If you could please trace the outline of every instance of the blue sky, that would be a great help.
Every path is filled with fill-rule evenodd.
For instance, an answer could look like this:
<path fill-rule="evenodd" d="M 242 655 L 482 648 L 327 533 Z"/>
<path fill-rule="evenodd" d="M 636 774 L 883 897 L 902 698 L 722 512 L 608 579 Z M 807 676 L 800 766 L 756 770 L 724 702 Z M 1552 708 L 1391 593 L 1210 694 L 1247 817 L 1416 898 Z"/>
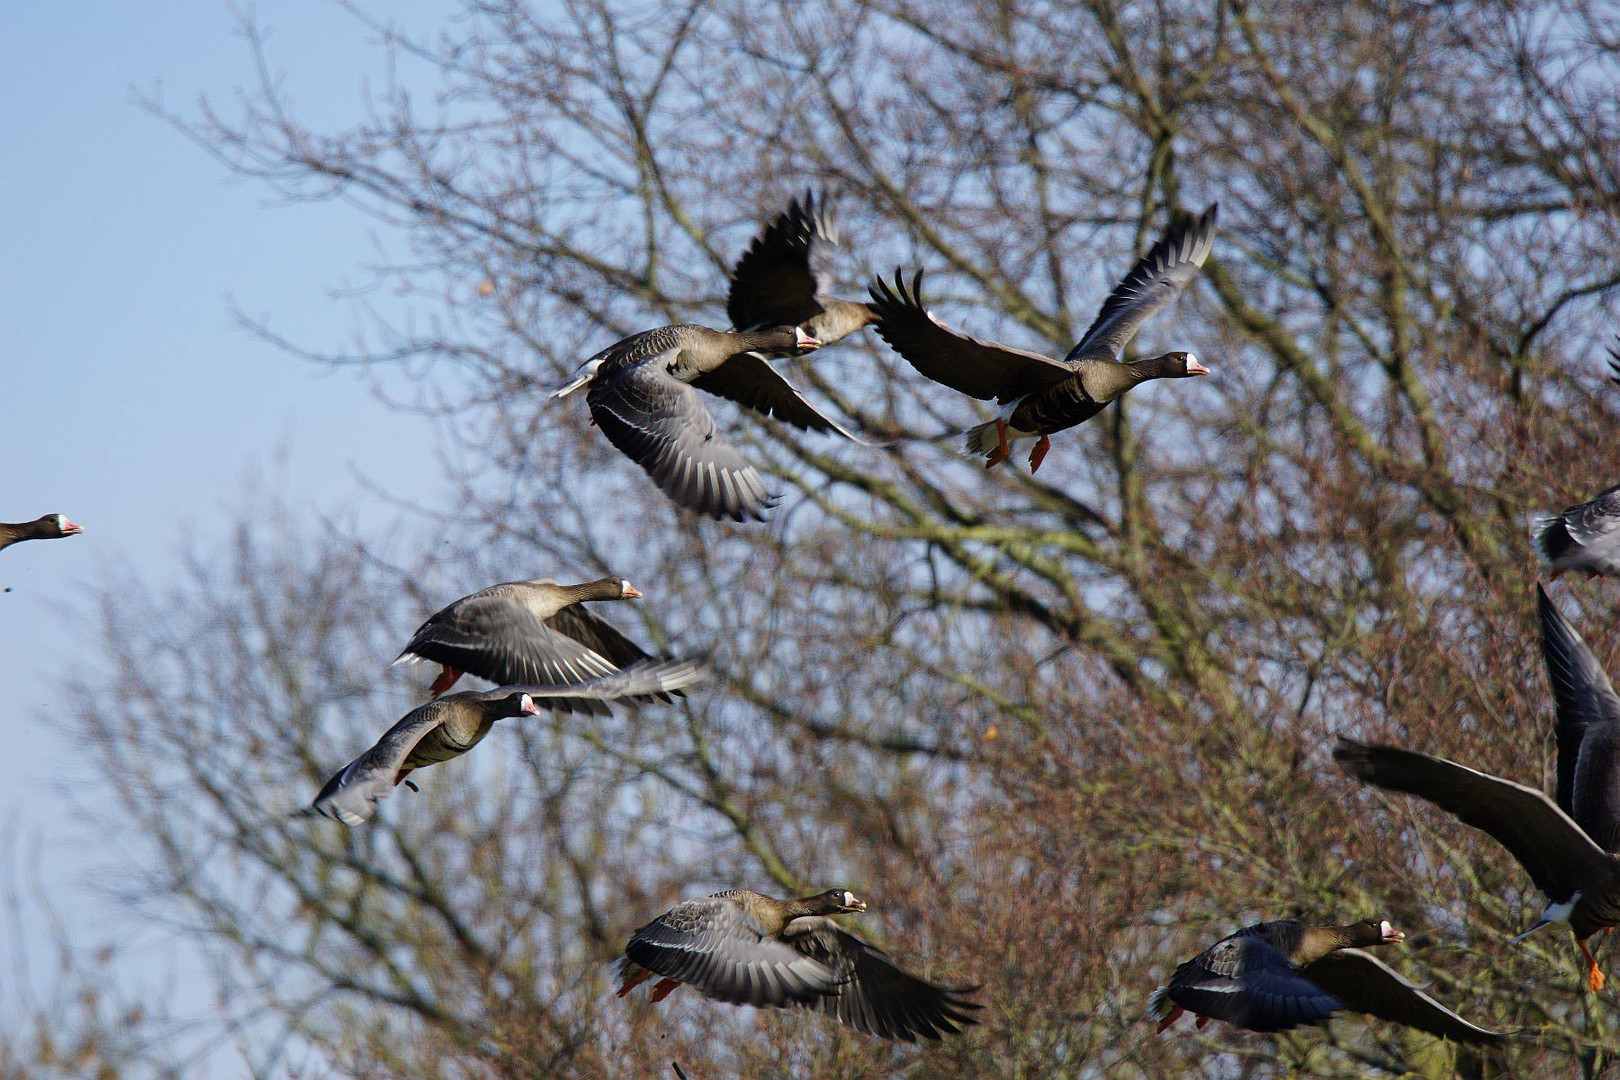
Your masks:
<path fill-rule="evenodd" d="M 64 672 L 96 654 L 75 616 L 93 588 L 134 577 L 158 587 L 172 580 L 178 553 L 218 537 L 257 473 L 293 508 L 372 524 L 394 517 L 355 477 L 430 501 L 442 488 L 430 422 L 383 407 L 354 374 L 321 372 L 264 344 L 234 325 L 230 302 L 270 320 L 277 333 L 320 348 L 351 344 L 361 323 L 354 302 L 335 293 L 362 281 L 377 243 L 391 243 L 360 210 L 341 202 L 287 204 L 260 185 L 231 178 L 225 168 L 135 102 L 137 94 L 160 92 L 166 106 L 184 112 L 205 92 L 230 115 L 236 88 L 252 83 L 254 69 L 233 13 L 224 3 L 6 1 L 0 4 L 0 380 L 0 521 L 64 512 L 87 529 L 80 538 L 18 545 L 1 554 L 0 631 L 0 743 L 8 749 L 7 783 L 0 785 L 0 836 L 40 855 L 44 882 L 69 932 L 88 945 L 110 929 L 106 901 L 87 879 L 103 858 L 66 788 L 86 778 L 55 701 Z M 321 128 L 358 115 L 365 82 L 382 83 L 385 60 L 370 31 L 332 3 L 259 4 L 257 20 L 271 31 L 268 50 L 303 118 Z M 418 31 L 447 25 L 454 5 L 422 1 L 366 8 Z M 431 92 L 434 73 L 403 64 L 400 79 Z M 366 302 L 387 312 L 401 302 L 374 294 Z M 18 859 L 0 850 L 0 875 L 13 870 Z"/>

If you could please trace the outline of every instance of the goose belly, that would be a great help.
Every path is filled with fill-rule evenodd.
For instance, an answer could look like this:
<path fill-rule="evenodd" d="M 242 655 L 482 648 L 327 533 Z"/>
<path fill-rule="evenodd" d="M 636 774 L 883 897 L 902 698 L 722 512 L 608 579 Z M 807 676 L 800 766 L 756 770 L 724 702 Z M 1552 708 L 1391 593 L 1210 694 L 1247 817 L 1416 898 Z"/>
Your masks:
<path fill-rule="evenodd" d="M 1052 387 L 1035 392 L 1020 399 L 1008 418 L 1009 426 L 1027 432 L 1048 434 L 1072 427 L 1091 419 L 1105 407 L 1106 403 L 1096 401 L 1087 394 L 1078 378 L 1071 378 Z"/>

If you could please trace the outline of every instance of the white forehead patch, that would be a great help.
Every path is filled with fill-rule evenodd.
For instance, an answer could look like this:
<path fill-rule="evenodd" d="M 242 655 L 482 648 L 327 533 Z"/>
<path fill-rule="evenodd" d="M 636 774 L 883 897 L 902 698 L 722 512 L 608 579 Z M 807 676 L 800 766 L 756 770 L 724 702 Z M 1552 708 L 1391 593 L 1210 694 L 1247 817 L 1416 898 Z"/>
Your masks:
<path fill-rule="evenodd" d="M 59 531 L 65 531 L 69 523 L 65 515 L 58 513 L 55 517 L 56 525 Z"/>

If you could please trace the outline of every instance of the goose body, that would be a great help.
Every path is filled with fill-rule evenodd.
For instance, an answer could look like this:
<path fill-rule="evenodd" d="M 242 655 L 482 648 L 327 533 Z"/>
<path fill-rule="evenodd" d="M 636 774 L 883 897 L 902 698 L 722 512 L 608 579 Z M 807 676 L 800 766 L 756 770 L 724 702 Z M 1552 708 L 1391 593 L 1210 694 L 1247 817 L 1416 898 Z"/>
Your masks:
<path fill-rule="evenodd" d="M 1554 578 L 1567 571 L 1582 571 L 1592 576 L 1620 575 L 1620 485 L 1606 490 L 1586 502 L 1568 508 L 1558 514 L 1538 516 L 1533 521 L 1532 538 L 1536 553 L 1553 571 Z"/>
<path fill-rule="evenodd" d="M 734 266 L 726 311 L 734 327 L 750 329 L 780 325 L 794 325 L 827 346 L 875 321 L 876 315 L 870 304 L 839 299 L 830 295 L 832 285 L 831 250 L 839 241 L 824 205 L 818 210 L 814 193 L 808 191 L 802 199 L 796 199 L 762 231 Z"/>
<path fill-rule="evenodd" d="M 585 386 L 592 420 L 614 445 L 642 467 L 665 494 L 679 505 L 717 519 L 761 520 L 774 501 L 757 471 L 721 435 L 693 387 L 725 397 L 757 412 L 804 429 L 855 436 L 819 412 L 769 364 L 762 353 L 788 354 L 813 350 L 821 343 L 792 325 L 732 334 L 689 323 L 647 330 L 621 340 L 584 362 L 572 380 L 551 395 L 559 398 Z"/>
<path fill-rule="evenodd" d="M 684 983 L 717 1001 L 766 1007 L 802 1006 L 817 1009 L 851 1027 L 877 1037 L 913 1042 L 919 1037 L 937 1039 L 976 1021 L 971 1013 L 981 1007 L 966 997 L 974 988 L 954 988 L 933 984 L 900 968 L 881 951 L 838 925 L 829 915 L 866 911 L 866 904 L 845 889 L 831 889 L 814 896 L 784 900 L 745 890 L 729 890 L 704 898 L 686 900 L 634 932 L 626 946 L 619 997 L 653 976 L 662 977 L 651 998 L 657 1002 Z"/>
<path fill-rule="evenodd" d="M 584 605 L 588 603 L 640 598 L 642 594 L 627 580 L 611 577 L 565 586 L 543 578 L 497 584 L 458 599 L 424 621 L 393 663 L 428 661 L 439 663 L 443 670 L 429 691 L 435 696 L 448 690 L 463 674 L 471 674 L 500 686 L 522 684 L 570 684 L 612 673 L 628 665 L 649 659 L 649 654 Z M 556 698 L 558 711 L 604 714 L 607 708 L 598 698 Z"/>
<path fill-rule="evenodd" d="M 908 287 L 898 270 L 893 285 L 879 278 L 870 289 L 879 335 L 926 377 L 981 400 L 993 400 L 1004 406 L 995 420 L 970 429 L 965 447 L 971 455 L 985 455 L 988 468 L 1009 456 L 1011 439 L 1038 437 L 1029 461 L 1033 472 L 1046 457 L 1050 434 L 1085 422 L 1142 381 L 1203 375 L 1210 371 L 1189 352 L 1173 352 L 1129 362 L 1120 359 L 1124 349 L 1147 319 L 1171 304 L 1188 285 L 1207 258 L 1213 244 L 1217 207 L 1211 204 L 1198 218 L 1178 214 L 1165 232 L 1110 294 L 1087 332 L 1062 361 L 1029 351 L 984 340 L 949 329 L 926 309 L 921 296 L 919 272 Z"/>
<path fill-rule="evenodd" d="M 703 667 L 695 661 L 644 661 L 608 675 L 569 685 L 508 686 L 485 692 L 466 691 L 441 697 L 412 710 L 394 724 L 374 746 L 334 774 L 300 816 L 324 815 L 352 827 L 372 817 L 378 804 L 414 770 L 464 755 L 484 739 L 498 719 L 536 714 L 564 700 L 594 699 L 600 701 L 668 693 L 692 684 L 704 675 Z"/>
<path fill-rule="evenodd" d="M 1161 1019 L 1158 1030 L 1163 1033 L 1185 1010 L 1199 1016 L 1199 1026 L 1214 1018 L 1251 1031 L 1274 1032 L 1324 1020 L 1345 1008 L 1414 1027 L 1444 1038 L 1477 1043 L 1497 1042 L 1505 1036 L 1468 1022 L 1363 949 L 1404 939 L 1386 920 L 1370 920 L 1338 927 L 1310 926 L 1290 919 L 1247 926 L 1178 966 L 1168 984 L 1157 989 L 1149 1000 L 1150 1011 Z"/>
<path fill-rule="evenodd" d="M 0 523 L 0 549 L 26 540 L 59 538 L 80 534 L 84 530 L 62 514 L 48 514 L 29 522 L 15 523 Z"/>

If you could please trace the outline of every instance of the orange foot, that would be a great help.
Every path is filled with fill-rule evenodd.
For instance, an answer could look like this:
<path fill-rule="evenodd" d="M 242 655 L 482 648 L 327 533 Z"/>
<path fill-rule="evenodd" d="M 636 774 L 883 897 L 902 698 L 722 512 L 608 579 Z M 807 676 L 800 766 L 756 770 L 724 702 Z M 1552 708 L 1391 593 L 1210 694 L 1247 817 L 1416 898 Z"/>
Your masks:
<path fill-rule="evenodd" d="M 1036 472 L 1050 449 L 1050 441 L 1048 435 L 1042 435 L 1031 452 L 1029 462 L 1032 474 Z"/>
<path fill-rule="evenodd" d="M 436 698 L 445 692 L 458 681 L 464 673 L 462 670 L 448 666 L 444 666 L 440 674 L 430 686 L 430 697 Z"/>
<path fill-rule="evenodd" d="M 1006 460 L 1010 455 L 1011 449 L 1008 439 L 1007 426 L 1005 420 L 997 419 L 996 424 L 998 439 L 998 445 L 988 454 L 985 468 L 991 468 Z"/>
<path fill-rule="evenodd" d="M 677 980 L 664 978 L 654 987 L 650 1000 L 655 1003 L 662 1000 L 683 984 Z"/>
<path fill-rule="evenodd" d="M 1161 1034 L 1169 1028 L 1183 1015 L 1185 1011 L 1182 1007 L 1176 1006 L 1170 1014 L 1157 1025 L 1156 1034 Z"/>
<path fill-rule="evenodd" d="M 1585 942 L 1580 941 L 1579 946 L 1588 966 L 1587 972 L 1588 984 L 1591 991 L 1595 993 L 1600 992 L 1606 984 L 1606 978 L 1599 968 L 1597 963 L 1588 949 Z"/>
<path fill-rule="evenodd" d="M 623 983 L 617 992 L 617 997 L 624 997 L 634 988 L 652 977 L 652 972 L 642 969 L 626 975 Z"/>

